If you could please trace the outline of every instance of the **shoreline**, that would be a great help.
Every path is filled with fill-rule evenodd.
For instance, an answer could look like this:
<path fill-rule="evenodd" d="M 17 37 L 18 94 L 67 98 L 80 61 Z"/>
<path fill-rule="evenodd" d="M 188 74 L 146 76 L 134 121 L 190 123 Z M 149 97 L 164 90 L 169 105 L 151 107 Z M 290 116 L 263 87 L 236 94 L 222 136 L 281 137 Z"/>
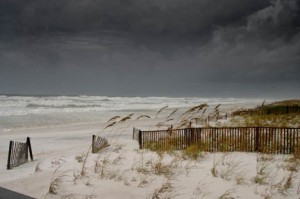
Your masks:
<path fill-rule="evenodd" d="M 272 193 L 277 194 L 275 198 L 281 198 L 278 189 L 271 183 L 283 183 L 289 173 L 286 166 L 279 166 L 287 164 L 292 167 L 286 160 L 290 159 L 291 155 L 264 155 L 257 153 L 232 152 L 228 153 L 202 153 L 196 160 L 187 158 L 183 155 L 183 151 L 175 151 L 171 153 L 157 153 L 146 149 L 140 150 L 138 142 L 132 139 L 133 126 L 143 130 L 159 128 L 155 124 L 165 120 L 173 109 L 165 109 L 159 116 L 153 116 L 153 112 L 149 112 L 151 119 L 136 119 L 138 115 L 134 115 L 131 119 L 106 129 L 107 123 L 103 122 L 87 123 L 48 127 L 12 130 L 8 132 L 0 132 L 0 162 L 5 163 L 0 166 L 0 186 L 22 193 L 35 198 L 85 198 L 89 197 L 96 198 L 126 198 L 130 199 L 141 198 L 153 198 L 155 193 L 161 197 L 174 196 L 174 198 L 199 198 L 208 196 L 208 198 L 218 198 L 227 193 L 232 197 L 236 197 L 248 199 L 257 198 L 263 198 Z M 28 135 L 31 139 L 34 161 L 21 165 L 10 170 L 6 170 L 7 154 L 9 140 L 17 140 L 24 141 Z M 88 153 L 93 134 L 106 138 L 111 145 L 96 154 Z M 266 178 L 270 179 L 277 175 L 278 180 L 264 184 L 255 183 L 253 179 L 257 176 L 257 168 L 266 165 L 272 172 Z M 298 171 L 293 173 L 293 187 L 289 188 L 289 198 L 298 197 L 296 184 L 300 182 L 300 173 Z M 179 120 L 186 109 L 180 109 L 172 118 Z M 222 106 L 222 111 L 235 109 L 236 104 Z M 48 193 L 54 179 L 57 186 L 52 187 L 53 194 Z M 162 186 L 166 186 L 166 192 L 160 192 Z M 213 176 L 212 169 L 215 167 L 216 172 Z M 255 107 L 252 103 L 247 107 Z M 125 112 L 121 118 L 126 116 Z"/>

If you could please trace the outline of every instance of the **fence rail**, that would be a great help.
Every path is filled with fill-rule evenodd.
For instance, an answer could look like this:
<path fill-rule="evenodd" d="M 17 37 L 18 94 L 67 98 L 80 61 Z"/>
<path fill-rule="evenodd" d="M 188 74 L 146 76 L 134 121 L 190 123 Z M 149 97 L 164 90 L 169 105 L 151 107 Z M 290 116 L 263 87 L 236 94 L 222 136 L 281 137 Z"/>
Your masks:
<path fill-rule="evenodd" d="M 28 154 L 29 152 L 32 161 L 33 161 L 33 157 L 30 139 L 31 138 L 27 137 L 26 142 L 27 143 L 23 143 L 14 141 L 10 141 L 9 147 L 8 158 L 7 168 L 8 170 L 20 165 L 21 164 L 28 162 Z"/>
<path fill-rule="evenodd" d="M 170 149 L 179 150 L 184 149 L 193 144 L 197 144 L 202 149 L 207 152 L 230 151 L 258 152 L 280 154 L 290 154 L 295 152 L 300 146 L 300 128 L 286 128 L 264 127 L 228 127 L 224 128 L 193 128 L 152 131 L 139 131 L 139 135 L 138 137 L 140 148 L 161 149 Z"/>

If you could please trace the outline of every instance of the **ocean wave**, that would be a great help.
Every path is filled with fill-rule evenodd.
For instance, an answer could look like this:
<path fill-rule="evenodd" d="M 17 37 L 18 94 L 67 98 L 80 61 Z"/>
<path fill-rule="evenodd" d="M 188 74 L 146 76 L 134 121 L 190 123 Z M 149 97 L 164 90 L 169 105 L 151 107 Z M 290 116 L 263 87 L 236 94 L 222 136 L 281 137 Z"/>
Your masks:
<path fill-rule="evenodd" d="M 97 96 L 11 96 L 1 95 L 0 100 L 0 116 L 27 115 L 33 114 L 44 115 L 55 113 L 68 113 L 99 112 L 133 110 L 139 111 L 142 110 L 158 110 L 162 107 L 167 105 L 171 108 L 188 107 L 205 103 L 209 105 L 226 104 L 237 104 L 245 102 L 261 103 L 264 100 L 258 99 L 248 99 L 226 98 L 203 98 L 189 97 L 183 98 L 161 97 L 119 97 Z"/>
<path fill-rule="evenodd" d="M 57 109 L 70 108 L 96 108 L 103 107 L 105 106 L 99 105 L 82 105 L 70 104 L 58 105 L 54 105 L 38 104 L 31 103 L 26 106 L 28 108 L 53 108 Z"/>

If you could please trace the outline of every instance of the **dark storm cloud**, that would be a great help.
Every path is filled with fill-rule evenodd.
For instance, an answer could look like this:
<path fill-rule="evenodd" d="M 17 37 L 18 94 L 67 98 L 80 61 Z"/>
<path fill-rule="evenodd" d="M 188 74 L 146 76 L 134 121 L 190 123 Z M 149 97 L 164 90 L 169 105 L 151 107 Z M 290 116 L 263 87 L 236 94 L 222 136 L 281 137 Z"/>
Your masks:
<path fill-rule="evenodd" d="M 242 0 L 227 1 L 225 0 L 183 0 L 154 0 L 150 1 L 146 0 L 84 0 L 62 0 L 58 1 L 44 0 L 30 0 L 22 2 L 12 0 L 2 2 L 1 11 L 2 23 L 10 33 L 13 29 L 15 33 L 26 34 L 38 34 L 49 31 L 78 32 L 110 30 L 115 30 L 136 33 L 159 35 L 194 35 L 205 34 L 216 25 L 223 25 L 235 23 L 240 23 L 241 20 L 245 20 L 248 15 L 271 4 L 265 0 L 256 1 Z"/>
<path fill-rule="evenodd" d="M 0 4 L 0 92 L 16 92 L 72 94 L 133 95 L 170 95 L 251 96 L 300 96 L 294 91 L 300 88 L 300 55 L 300 0 L 279 0 L 275 1 L 265 0 L 163 0 L 84 0 L 30 0 L 26 1 L 2 0 Z"/>

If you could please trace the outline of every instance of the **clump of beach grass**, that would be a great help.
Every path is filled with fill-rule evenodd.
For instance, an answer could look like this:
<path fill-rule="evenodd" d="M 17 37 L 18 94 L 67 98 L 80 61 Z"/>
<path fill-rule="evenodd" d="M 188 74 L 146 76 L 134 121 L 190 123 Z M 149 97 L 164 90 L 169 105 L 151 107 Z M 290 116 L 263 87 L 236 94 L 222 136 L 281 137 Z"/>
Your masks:
<path fill-rule="evenodd" d="M 278 185 L 278 189 L 277 187 L 279 193 L 285 196 L 289 195 L 288 194 L 288 191 L 293 187 L 293 183 L 295 179 L 294 172 L 291 172 L 285 176 L 284 177 Z"/>
<path fill-rule="evenodd" d="M 88 150 L 85 156 L 84 157 L 82 165 L 80 174 L 83 176 L 87 175 L 87 171 L 85 170 L 87 170 L 86 165 L 88 157 L 92 147 L 92 145 L 91 145 Z"/>
<path fill-rule="evenodd" d="M 270 171 L 269 172 L 268 168 L 266 164 L 258 164 L 256 167 L 256 175 L 253 179 L 253 182 L 256 184 L 261 185 L 265 185 L 269 183 Z"/>
<path fill-rule="evenodd" d="M 65 174 L 69 171 L 65 171 L 57 175 L 58 170 L 62 167 L 60 166 L 58 166 L 55 170 L 52 176 L 49 186 L 48 193 L 51 194 L 57 194 L 60 188 L 60 184 L 63 178 L 63 177 L 68 176 Z"/>
<path fill-rule="evenodd" d="M 218 159 L 217 160 L 214 154 L 214 156 L 213 165 L 211 169 L 211 173 L 213 177 L 219 177 L 227 181 L 234 179 L 238 182 L 236 183 L 240 183 L 245 179 L 242 177 L 242 173 L 238 170 L 240 170 L 240 161 L 233 159 L 231 155 L 227 153 L 223 153 L 221 157 Z"/>
<path fill-rule="evenodd" d="M 81 153 L 75 156 L 75 160 L 79 161 L 77 162 L 79 163 L 83 162 L 86 156 L 86 154 L 85 153 Z"/>
<path fill-rule="evenodd" d="M 218 197 L 218 199 L 234 199 L 235 198 L 233 194 L 234 194 L 235 190 L 233 189 L 229 189 L 227 190 L 223 193 L 223 194 Z"/>
<path fill-rule="evenodd" d="M 203 147 L 199 146 L 201 145 L 195 144 L 191 144 L 193 145 L 188 146 L 186 149 L 182 150 L 182 157 L 185 159 L 190 159 L 197 160 L 197 159 L 202 157 L 204 156 Z"/>
<path fill-rule="evenodd" d="M 157 199 L 166 198 L 170 199 L 175 197 L 177 195 L 171 192 L 175 191 L 174 190 L 174 188 L 171 182 L 169 181 L 171 180 L 166 180 L 168 181 L 163 182 L 161 186 L 153 191 L 154 192 L 146 197 L 148 199 Z"/>
<path fill-rule="evenodd" d="M 120 165 L 125 158 L 121 155 L 117 155 L 122 149 L 123 145 L 118 142 L 119 138 L 121 135 L 121 129 L 126 128 L 129 126 L 128 121 L 131 120 L 134 114 L 132 113 L 131 113 L 123 117 L 119 116 L 115 116 L 108 120 L 107 122 L 111 122 L 111 123 L 105 126 L 103 130 L 109 129 L 110 134 L 112 135 L 109 144 L 110 147 L 105 150 L 102 150 L 97 153 L 99 153 L 97 157 L 94 162 L 95 162 L 94 167 L 94 172 L 99 175 L 100 179 L 106 179 L 120 181 L 124 180 L 124 185 L 129 185 L 128 181 L 127 180 L 124 176 L 124 172 L 121 172 L 121 170 L 115 169 L 113 169 L 112 165 Z M 139 119 L 143 118 L 147 118 L 147 116 L 142 114 L 139 118 Z"/>
<path fill-rule="evenodd" d="M 219 164 L 220 160 L 217 160 L 215 155 L 214 154 L 213 163 L 211 170 L 210 170 L 213 177 L 217 177 L 218 176 L 218 172 L 217 167 Z"/>
<path fill-rule="evenodd" d="M 166 177 L 170 177 L 175 174 L 175 170 L 176 168 L 177 170 L 178 166 L 179 159 L 177 158 L 176 157 L 169 161 L 165 160 L 165 153 L 162 151 L 153 154 L 150 159 L 148 157 L 147 160 L 144 156 L 144 153 L 141 153 L 140 157 L 137 162 L 133 163 L 132 170 L 138 171 L 136 172 L 147 175 L 153 174 L 158 175 L 162 175 Z"/>
<path fill-rule="evenodd" d="M 209 193 L 207 191 L 207 187 L 206 178 L 205 178 L 201 180 L 197 185 L 194 191 L 193 190 L 193 195 L 197 196 L 196 197 L 196 198 L 200 198 L 200 196 L 202 196 L 201 198 L 205 198 Z"/>

